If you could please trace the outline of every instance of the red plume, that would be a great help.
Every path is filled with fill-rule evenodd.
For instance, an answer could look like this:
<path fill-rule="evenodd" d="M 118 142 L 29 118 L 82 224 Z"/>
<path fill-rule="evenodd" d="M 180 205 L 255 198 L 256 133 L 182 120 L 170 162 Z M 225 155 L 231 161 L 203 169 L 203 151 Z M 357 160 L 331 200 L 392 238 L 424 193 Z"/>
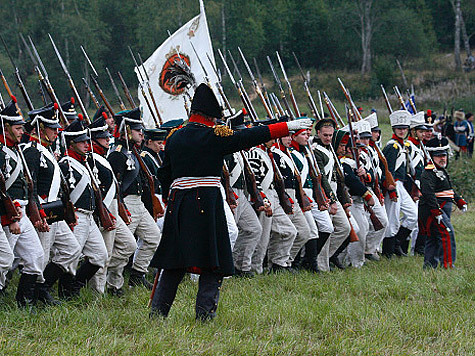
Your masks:
<path fill-rule="evenodd" d="M 78 119 L 81 121 L 83 121 L 83 119 L 84 119 L 82 114 L 80 112 L 78 115 Z"/>
<path fill-rule="evenodd" d="M 106 121 L 108 118 L 107 113 L 103 111 L 102 114 L 103 117 Z"/>
<path fill-rule="evenodd" d="M 71 104 L 75 104 L 75 101 L 74 97 L 71 97 Z"/>
<path fill-rule="evenodd" d="M 15 96 L 13 95 L 11 95 L 11 98 L 14 103 L 17 103 L 17 100 Z"/>
<path fill-rule="evenodd" d="M 429 118 L 432 114 L 432 112 L 429 108 L 427 111 L 427 116 L 429 116 Z"/>
<path fill-rule="evenodd" d="M 55 110 L 59 110 L 59 106 L 58 103 L 55 102 L 54 104 L 54 108 Z"/>

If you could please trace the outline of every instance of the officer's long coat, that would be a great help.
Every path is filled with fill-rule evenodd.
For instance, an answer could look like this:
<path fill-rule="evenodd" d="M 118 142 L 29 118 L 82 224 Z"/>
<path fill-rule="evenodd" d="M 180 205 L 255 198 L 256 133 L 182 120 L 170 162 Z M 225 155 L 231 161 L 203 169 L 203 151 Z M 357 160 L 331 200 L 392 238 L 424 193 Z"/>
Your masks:
<path fill-rule="evenodd" d="M 175 189 L 170 190 L 170 185 L 175 179 L 183 177 L 204 177 L 209 176 L 220 177 L 223 165 L 223 156 L 258 144 L 288 134 L 286 123 L 257 127 L 236 132 L 222 126 L 210 127 L 209 122 L 196 114 L 190 118 L 190 123 L 167 138 L 163 165 L 157 173 L 161 183 L 163 196 L 168 200 L 161 242 L 151 262 L 151 266 L 166 269 L 186 268 L 195 272 L 202 270 L 210 270 L 230 276 L 234 271 L 232 256 L 222 197 L 218 187 L 201 187 L 183 190 Z"/>

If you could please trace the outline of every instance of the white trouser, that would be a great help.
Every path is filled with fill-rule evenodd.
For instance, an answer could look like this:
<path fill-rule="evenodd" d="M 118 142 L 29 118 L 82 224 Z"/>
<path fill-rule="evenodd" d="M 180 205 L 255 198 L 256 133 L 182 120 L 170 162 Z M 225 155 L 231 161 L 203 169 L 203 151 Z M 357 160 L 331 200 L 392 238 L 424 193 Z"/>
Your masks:
<path fill-rule="evenodd" d="M 107 251 L 102 235 L 95 221 L 94 220 L 92 212 L 76 211 L 78 222 L 74 229 L 74 234 L 82 251 L 82 254 L 87 257 L 90 263 L 101 268 L 105 266 L 108 258 Z"/>
<path fill-rule="evenodd" d="M 22 274 L 23 273 L 38 275 L 40 280 L 42 277 L 44 254 L 37 232 L 26 214 L 25 207 L 22 205 L 22 217 L 19 222 L 20 230 L 20 234 L 16 235 L 11 233 L 8 226 L 2 228 L 4 231 L 14 255 L 14 258 L 18 260 L 18 264 L 23 266 Z"/>
<path fill-rule="evenodd" d="M 350 235 L 351 227 L 348 218 L 341 204 L 337 200 L 337 211 L 335 215 L 330 215 L 333 231 L 317 257 L 318 267 L 321 271 L 327 271 L 330 269 L 329 264 L 329 259 L 336 251 L 346 239 Z M 318 220 L 317 223 L 318 226 Z"/>
<path fill-rule="evenodd" d="M 365 255 L 366 241 L 367 235 L 369 228 L 369 213 L 365 210 L 363 201 L 361 197 L 357 196 L 352 196 L 353 202 L 350 208 L 351 213 L 355 220 L 356 220 L 359 227 L 359 230 L 357 234 L 359 240 L 354 242 L 350 242 L 348 246 L 348 257 L 350 262 L 352 266 L 357 268 L 362 267 L 365 261 Z"/>
<path fill-rule="evenodd" d="M 387 214 L 385 208 L 381 204 L 379 200 L 373 192 L 374 191 L 370 191 L 373 197 L 376 204 L 372 207 L 375 214 L 383 226 L 383 229 L 375 232 L 373 224 L 369 220 L 369 230 L 366 239 L 366 245 L 365 254 L 369 254 L 371 255 L 375 254 L 379 251 L 386 229 L 388 225 L 388 219 Z"/>
<path fill-rule="evenodd" d="M 252 269 L 258 273 L 263 273 L 263 262 L 267 251 L 269 265 L 274 264 L 285 267 L 287 267 L 290 259 L 290 250 L 297 234 L 297 232 L 289 217 L 284 211 L 280 204 L 276 191 L 272 189 L 264 192 L 271 204 L 273 213 L 272 217 L 266 217 L 263 211 L 259 213 L 259 218 L 262 228 L 262 234 L 259 242 L 257 245 L 252 258 Z"/>
<path fill-rule="evenodd" d="M 259 241 L 262 234 L 262 227 L 255 211 L 246 197 L 244 190 L 235 189 L 235 192 L 238 196 L 237 202 L 238 204 L 235 210 L 234 217 L 239 230 L 237 239 L 233 249 L 233 258 L 235 267 L 242 271 L 251 271 L 251 262 L 253 253 Z"/>
<path fill-rule="evenodd" d="M 5 278 L 6 274 L 11 267 L 14 259 L 14 255 L 11 248 L 8 240 L 3 229 L 0 229 L 0 290 L 4 288 L 5 284 Z"/>
<path fill-rule="evenodd" d="M 132 234 L 136 235 L 138 238 L 138 248 L 134 256 L 133 269 L 139 272 L 146 273 L 151 260 L 159 244 L 161 237 L 161 233 L 155 221 L 145 207 L 139 195 L 129 195 L 124 198 L 124 200 L 131 215 L 131 223 L 128 227 Z"/>
<path fill-rule="evenodd" d="M 332 220 L 328 212 L 328 210 L 320 211 L 315 201 L 312 205 L 312 207 L 311 212 L 317 225 L 319 233 L 320 232 L 322 232 L 333 233 L 334 231 Z M 308 197 L 313 197 L 313 193 L 312 189 L 307 188 L 303 188 Z"/>
<path fill-rule="evenodd" d="M 233 213 L 231 209 L 226 200 L 226 194 L 224 189 L 222 185 L 220 185 L 221 194 L 223 198 L 223 203 L 226 219 L 229 236 L 231 248 L 231 250 L 233 249 L 238 236 L 239 232 L 237 225 L 235 221 Z"/>
<path fill-rule="evenodd" d="M 43 248 L 44 256 L 43 270 L 50 261 L 63 268 L 65 272 L 75 275 L 78 262 L 81 252 L 81 248 L 74 234 L 65 221 L 58 221 L 49 225 L 50 230 L 47 232 L 37 232 Z"/>
<path fill-rule="evenodd" d="M 295 227 L 297 231 L 297 235 L 291 248 L 290 255 L 290 263 L 294 260 L 297 254 L 309 239 L 315 238 L 313 233 L 311 233 L 307 220 L 303 212 L 300 207 L 296 198 L 296 193 L 294 189 L 286 189 L 287 193 L 294 202 L 293 207 L 293 214 L 289 215 L 290 220 Z M 318 238 L 318 232 L 317 235 Z"/>
<path fill-rule="evenodd" d="M 122 287 L 124 282 L 123 273 L 123 269 L 127 264 L 131 255 L 135 252 L 137 245 L 134 237 L 123 220 L 120 217 L 118 211 L 117 200 L 114 198 L 109 208 L 112 215 L 116 218 L 115 229 L 110 231 L 100 229 L 108 254 L 108 258 L 106 266 L 98 270 L 89 282 L 91 288 L 102 294 L 105 290 L 106 284 L 110 287 L 117 289 Z"/>
<path fill-rule="evenodd" d="M 396 181 L 396 187 L 398 198 L 396 202 L 391 201 L 388 193 L 386 193 L 385 200 L 385 206 L 388 219 L 388 226 L 383 237 L 391 237 L 396 235 L 401 225 L 402 226 L 410 230 L 416 229 L 418 221 L 417 207 L 413 200 L 408 193 L 401 181 Z M 400 216 L 401 212 L 403 216 L 401 220 Z"/>

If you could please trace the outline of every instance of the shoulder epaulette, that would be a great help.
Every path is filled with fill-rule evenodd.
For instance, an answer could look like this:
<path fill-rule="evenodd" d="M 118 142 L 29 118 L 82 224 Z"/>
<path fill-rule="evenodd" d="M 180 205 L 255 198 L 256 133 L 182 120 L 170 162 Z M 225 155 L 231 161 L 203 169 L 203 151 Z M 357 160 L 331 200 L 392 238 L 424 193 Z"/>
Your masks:
<path fill-rule="evenodd" d="M 167 139 L 169 139 L 175 132 L 181 128 L 182 127 L 175 127 L 177 128 L 173 128 L 169 133 L 166 138 Z"/>
<path fill-rule="evenodd" d="M 145 157 L 146 156 L 146 152 L 144 151 L 143 150 L 140 154 L 141 157 Z"/>
<path fill-rule="evenodd" d="M 393 146 L 393 148 L 398 149 L 399 147 L 397 143 L 394 143 Z"/>
<path fill-rule="evenodd" d="M 227 126 L 225 125 L 216 125 L 214 128 L 214 132 L 216 136 L 225 137 L 232 136 L 234 133 L 234 131 Z"/>
<path fill-rule="evenodd" d="M 427 170 L 433 170 L 435 168 L 434 164 L 431 163 L 429 164 L 424 168 Z"/>
<path fill-rule="evenodd" d="M 118 145 L 115 150 L 116 152 L 120 152 L 122 149 L 122 145 Z"/>
<path fill-rule="evenodd" d="M 405 146 L 410 147 L 410 143 L 408 140 L 406 143 L 405 141 Z"/>

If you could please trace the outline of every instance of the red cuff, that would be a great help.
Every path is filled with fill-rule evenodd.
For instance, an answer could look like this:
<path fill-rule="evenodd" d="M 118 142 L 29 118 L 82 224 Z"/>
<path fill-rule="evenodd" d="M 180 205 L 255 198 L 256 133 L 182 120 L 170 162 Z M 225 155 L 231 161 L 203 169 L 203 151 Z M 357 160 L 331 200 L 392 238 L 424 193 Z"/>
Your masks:
<path fill-rule="evenodd" d="M 278 123 L 269 125 L 268 127 L 270 132 L 271 138 L 272 139 L 288 136 L 289 134 L 287 123 L 283 122 L 282 123 Z"/>
<path fill-rule="evenodd" d="M 16 208 L 20 208 L 21 207 L 20 203 L 16 200 L 14 200 L 13 203 Z"/>
<path fill-rule="evenodd" d="M 389 192 L 389 197 L 392 199 L 397 198 L 397 192 L 396 190 L 392 190 L 390 191 Z"/>
<path fill-rule="evenodd" d="M 44 209 L 40 209 L 39 212 L 41 218 L 46 218 L 46 215 Z"/>
<path fill-rule="evenodd" d="M 372 197 L 371 193 L 368 191 L 367 190 L 365 194 L 363 194 L 363 196 L 364 200 L 368 202 Z"/>
<path fill-rule="evenodd" d="M 457 202 L 457 207 L 460 209 L 462 209 L 464 205 L 467 205 L 467 202 L 462 198 L 460 198 Z"/>

